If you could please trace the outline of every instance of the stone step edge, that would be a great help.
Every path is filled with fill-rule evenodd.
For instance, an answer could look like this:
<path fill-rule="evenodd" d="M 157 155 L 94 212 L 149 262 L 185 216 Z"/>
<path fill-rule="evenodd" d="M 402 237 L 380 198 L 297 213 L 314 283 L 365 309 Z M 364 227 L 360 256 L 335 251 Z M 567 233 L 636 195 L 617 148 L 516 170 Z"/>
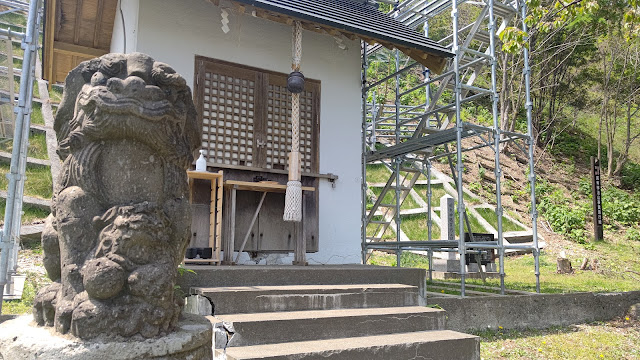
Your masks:
<path fill-rule="evenodd" d="M 245 322 L 249 323 L 253 322 L 274 321 L 289 321 L 304 320 L 326 318 L 350 318 L 364 316 L 379 316 L 409 314 L 428 313 L 439 316 L 445 316 L 445 311 L 441 309 L 418 306 L 404 306 L 400 307 L 368 308 L 335 309 L 329 310 L 314 310 L 292 311 L 274 312 L 252 313 L 228 314 L 206 317 L 213 323 L 225 322 L 236 323 Z"/>
<path fill-rule="evenodd" d="M 389 346 L 405 344 L 426 343 L 433 343 L 441 341 L 476 340 L 479 344 L 479 337 L 449 330 L 433 330 L 425 331 L 356 337 L 306 341 L 235 347 L 226 348 L 226 360 L 235 360 L 279 358 L 286 356 L 292 356 L 300 354 L 319 353 L 326 351 L 334 351 L 349 350 L 363 348 L 377 348 L 385 346 Z M 215 350 L 219 355 L 224 352 L 221 350 Z"/>
<path fill-rule="evenodd" d="M 320 292 L 325 292 L 333 290 L 380 290 L 418 290 L 417 286 L 402 284 L 356 284 L 334 285 L 306 285 L 284 285 L 262 286 L 249 286 L 227 287 L 192 287 L 190 291 L 194 294 L 214 293 L 218 294 L 226 292 L 256 292 L 279 291 L 302 291 L 307 292 L 316 290 Z"/>

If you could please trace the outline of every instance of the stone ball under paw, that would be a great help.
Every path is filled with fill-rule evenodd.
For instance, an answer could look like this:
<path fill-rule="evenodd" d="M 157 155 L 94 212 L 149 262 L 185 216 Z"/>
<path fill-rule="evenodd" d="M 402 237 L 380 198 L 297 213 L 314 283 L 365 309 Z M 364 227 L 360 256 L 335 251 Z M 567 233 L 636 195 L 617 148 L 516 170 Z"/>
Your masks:
<path fill-rule="evenodd" d="M 142 266 L 131 272 L 128 278 L 128 283 L 131 294 L 142 297 L 147 296 L 151 296 L 157 298 L 166 298 L 173 292 L 172 283 L 172 273 L 171 269 L 165 266 L 152 264 L 153 265 L 148 265 Z"/>
<path fill-rule="evenodd" d="M 87 261 L 83 268 L 83 282 L 85 289 L 91 298 L 102 299 L 107 299 L 116 296 L 124 288 L 126 277 L 124 269 L 117 263 L 106 258 L 99 258 Z"/>

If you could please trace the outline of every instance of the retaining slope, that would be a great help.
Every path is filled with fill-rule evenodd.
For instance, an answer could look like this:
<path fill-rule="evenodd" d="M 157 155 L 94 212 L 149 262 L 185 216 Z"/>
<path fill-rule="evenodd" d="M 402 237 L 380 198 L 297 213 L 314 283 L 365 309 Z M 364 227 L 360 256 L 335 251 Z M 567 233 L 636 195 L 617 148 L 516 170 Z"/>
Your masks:
<path fill-rule="evenodd" d="M 545 328 L 553 326 L 564 326 L 595 321 L 607 321 L 624 314 L 631 306 L 640 302 L 640 291 L 613 293 L 581 293 L 499 296 L 470 298 L 428 297 L 427 302 L 432 305 L 436 304 L 447 311 L 447 328 L 452 330 L 461 331 L 492 329 L 496 329 L 500 326 L 506 329 Z"/>

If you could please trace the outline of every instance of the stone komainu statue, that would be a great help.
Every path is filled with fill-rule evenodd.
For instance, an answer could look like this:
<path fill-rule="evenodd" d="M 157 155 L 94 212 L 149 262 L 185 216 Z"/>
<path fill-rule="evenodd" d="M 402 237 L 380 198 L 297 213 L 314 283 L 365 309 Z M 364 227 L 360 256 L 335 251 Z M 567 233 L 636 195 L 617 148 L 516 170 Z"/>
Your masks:
<path fill-rule="evenodd" d="M 61 176 L 55 187 L 52 211 L 42 236 L 45 267 L 53 283 L 38 293 L 34 305 L 35 320 L 39 325 L 54 326 L 58 333 L 70 333 L 81 338 L 91 338 L 102 334 L 129 336 L 137 334 L 150 337 L 171 331 L 180 316 L 182 300 L 174 294 L 177 267 L 182 260 L 189 240 L 191 220 L 186 171 L 201 140 L 200 129 L 190 91 L 182 77 L 166 64 L 155 61 L 146 54 L 110 54 L 82 63 L 67 76 L 63 98 L 55 120 L 60 158 L 64 161 Z"/>

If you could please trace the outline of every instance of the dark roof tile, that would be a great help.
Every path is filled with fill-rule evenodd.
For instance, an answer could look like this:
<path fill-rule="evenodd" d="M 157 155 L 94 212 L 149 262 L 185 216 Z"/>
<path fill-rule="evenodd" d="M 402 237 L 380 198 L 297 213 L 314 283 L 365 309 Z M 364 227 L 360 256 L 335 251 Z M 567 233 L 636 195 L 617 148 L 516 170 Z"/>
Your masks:
<path fill-rule="evenodd" d="M 266 10 L 352 33 L 396 46 L 402 50 L 402 48 L 411 49 L 413 58 L 418 52 L 418 57 L 423 54 L 443 58 L 453 57 L 453 53 L 449 49 L 445 48 L 416 31 L 397 21 L 388 15 L 384 14 L 365 2 L 350 0 L 234 0 L 234 1 Z"/>

